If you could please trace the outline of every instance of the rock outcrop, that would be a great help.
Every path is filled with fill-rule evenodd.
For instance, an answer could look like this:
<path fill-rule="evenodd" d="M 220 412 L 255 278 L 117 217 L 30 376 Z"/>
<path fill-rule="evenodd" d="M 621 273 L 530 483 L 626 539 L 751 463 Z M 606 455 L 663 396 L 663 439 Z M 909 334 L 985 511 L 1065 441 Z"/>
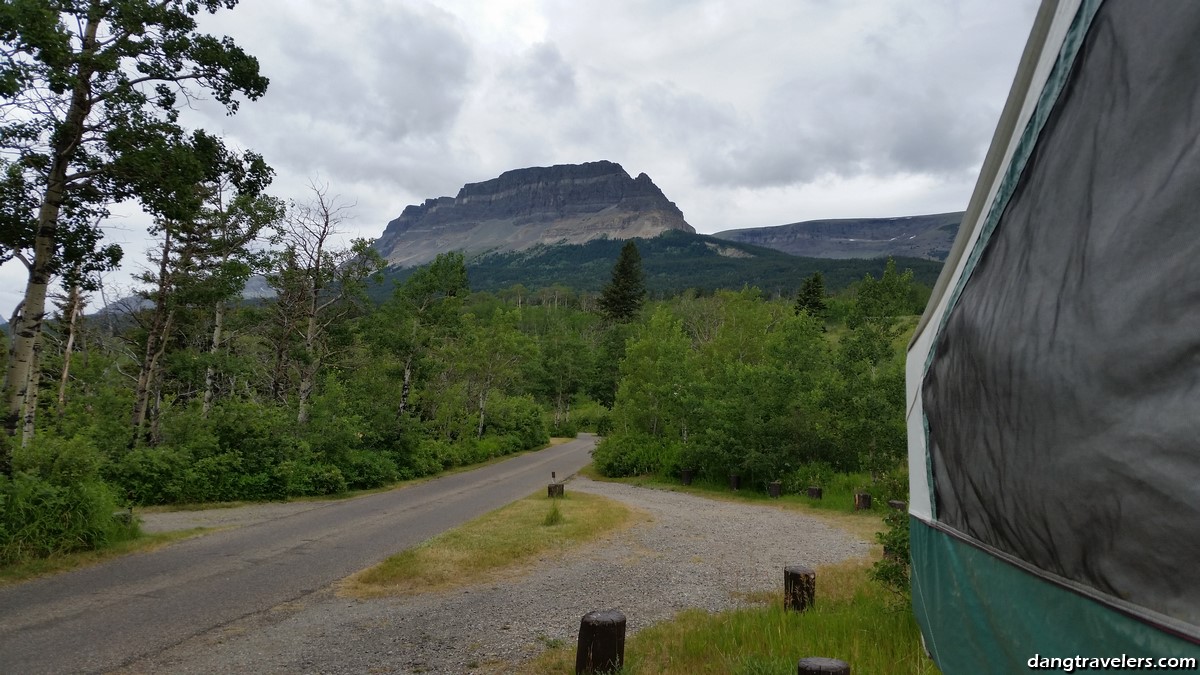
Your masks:
<path fill-rule="evenodd" d="M 945 259 L 953 244 L 963 213 L 950 213 L 893 218 L 869 218 L 808 221 L 776 226 L 723 231 L 712 235 L 718 238 L 770 248 L 797 256 L 846 259 L 851 258 L 910 257 L 941 261 Z"/>
<path fill-rule="evenodd" d="M 456 197 L 441 197 L 406 207 L 400 216 L 389 223 L 374 245 L 390 266 L 408 267 L 423 264 L 442 252 L 461 251 L 469 255 L 487 252 L 520 251 L 537 245 L 578 244 L 600 238 L 621 239 L 654 237 L 671 229 L 694 233 L 678 207 L 670 201 L 644 172 L 633 179 L 618 163 L 601 161 L 574 165 L 560 165 L 511 170 L 492 180 L 464 185 Z"/>

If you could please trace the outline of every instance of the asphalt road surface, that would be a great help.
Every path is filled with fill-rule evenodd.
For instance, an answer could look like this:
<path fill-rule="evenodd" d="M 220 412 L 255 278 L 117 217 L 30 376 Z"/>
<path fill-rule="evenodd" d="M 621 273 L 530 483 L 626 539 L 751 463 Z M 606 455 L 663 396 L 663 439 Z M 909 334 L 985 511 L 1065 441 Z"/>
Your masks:
<path fill-rule="evenodd" d="M 453 527 L 543 488 L 554 470 L 561 480 L 587 464 L 596 438 L 582 433 L 577 440 L 499 463 L 393 491 L 328 504 L 285 517 L 192 539 L 149 553 L 131 555 L 96 566 L 0 589 L 0 673 L 71 673 L 108 671 L 161 651 L 198 634 L 304 596 Z"/>

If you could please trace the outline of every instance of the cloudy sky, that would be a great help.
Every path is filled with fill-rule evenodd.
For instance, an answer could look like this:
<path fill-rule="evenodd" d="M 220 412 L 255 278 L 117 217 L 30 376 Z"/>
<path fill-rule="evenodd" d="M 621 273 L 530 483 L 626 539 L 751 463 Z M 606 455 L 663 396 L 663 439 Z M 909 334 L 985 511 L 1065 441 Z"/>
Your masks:
<path fill-rule="evenodd" d="M 487 180 L 508 169 L 606 159 L 620 163 L 632 176 L 646 171 L 700 233 L 821 218 L 913 215 L 964 209 L 1035 14 L 1037 0 L 604 0 L 243 0 L 237 8 L 203 20 L 207 32 L 229 35 L 257 58 L 271 82 L 267 95 L 230 118 L 214 103 L 198 103 L 185 122 L 223 134 L 231 145 L 260 152 L 276 170 L 274 195 L 304 200 L 309 181 L 317 181 L 355 207 L 343 228 L 347 235 L 374 237 L 409 204 L 456 192 L 465 183 Z M 123 206 L 109 224 L 108 237 L 126 245 L 126 272 L 144 263 L 146 217 Z M 19 297 L 24 271 L 11 264 L 0 269 L 1 309 L 6 317 Z"/>

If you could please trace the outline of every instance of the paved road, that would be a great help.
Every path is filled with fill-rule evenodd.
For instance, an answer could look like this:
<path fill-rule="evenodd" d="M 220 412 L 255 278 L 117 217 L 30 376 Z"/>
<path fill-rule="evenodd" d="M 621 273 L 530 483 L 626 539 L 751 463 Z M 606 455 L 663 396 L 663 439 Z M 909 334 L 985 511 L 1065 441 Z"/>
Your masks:
<path fill-rule="evenodd" d="M 301 597 L 468 520 L 543 488 L 554 470 L 561 479 L 586 465 L 596 438 L 582 434 L 575 441 L 493 465 L 397 490 L 338 502 L 271 521 L 188 540 L 155 552 L 128 556 L 109 563 L 0 590 L 0 673 L 57 673 L 104 672 L 161 651 L 195 635 Z"/>

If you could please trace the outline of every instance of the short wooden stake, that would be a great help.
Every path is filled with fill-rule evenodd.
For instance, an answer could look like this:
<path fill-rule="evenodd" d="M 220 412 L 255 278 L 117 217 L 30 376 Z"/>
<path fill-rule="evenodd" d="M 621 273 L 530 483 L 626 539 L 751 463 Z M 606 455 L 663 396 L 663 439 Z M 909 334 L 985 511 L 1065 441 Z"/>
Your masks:
<path fill-rule="evenodd" d="M 854 494 L 854 506 L 855 510 L 870 510 L 872 507 L 872 499 L 870 494 L 862 492 Z"/>
<path fill-rule="evenodd" d="M 560 498 L 565 496 L 563 483 L 551 483 L 547 485 L 548 491 L 548 497 L 551 498 L 559 497 Z"/>
<path fill-rule="evenodd" d="M 686 468 L 681 470 L 681 481 L 683 485 L 688 486 L 692 484 L 694 477 L 694 469 Z"/>
<path fill-rule="evenodd" d="M 785 567 L 784 573 L 785 589 L 784 605 L 786 610 L 804 612 L 814 604 L 815 594 L 815 571 L 807 566 L 796 565 Z"/>
<path fill-rule="evenodd" d="M 816 486 L 811 486 L 807 488 L 807 495 L 809 498 L 821 500 L 823 496 L 823 488 Z"/>
<path fill-rule="evenodd" d="M 731 490 L 736 491 L 740 490 L 741 480 L 741 476 L 738 474 L 732 474 L 732 472 L 729 476 L 729 482 Z"/>
<path fill-rule="evenodd" d="M 808 657 L 801 659 L 798 663 L 798 667 L 797 671 L 798 675 L 851 675 L 850 665 L 843 661 L 837 659 L 818 657 Z"/>
<path fill-rule="evenodd" d="M 771 498 L 779 498 L 781 494 L 781 488 L 782 486 L 781 481 L 777 480 L 768 484 L 768 493 Z"/>
<path fill-rule="evenodd" d="M 578 640 L 575 675 L 607 673 L 619 671 L 623 667 L 626 618 L 622 612 L 615 610 L 590 612 L 582 617 Z"/>

